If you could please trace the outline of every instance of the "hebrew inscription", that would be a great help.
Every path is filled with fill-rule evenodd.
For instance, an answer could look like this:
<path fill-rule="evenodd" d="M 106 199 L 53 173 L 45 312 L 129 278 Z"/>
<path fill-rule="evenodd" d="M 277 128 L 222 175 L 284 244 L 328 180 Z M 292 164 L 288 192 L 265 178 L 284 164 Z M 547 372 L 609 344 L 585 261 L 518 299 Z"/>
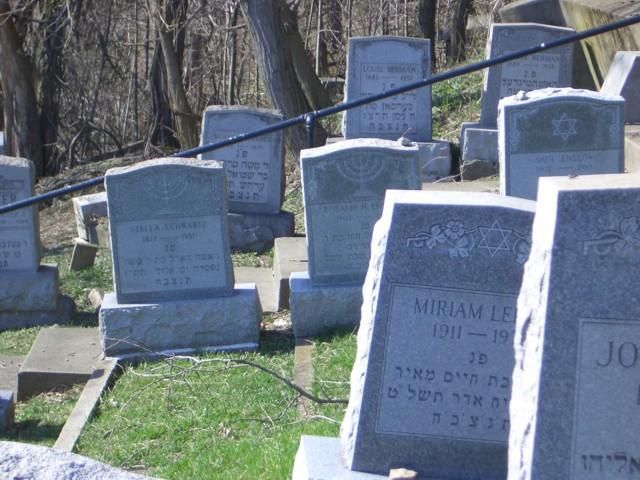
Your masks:
<path fill-rule="evenodd" d="M 478 440 L 502 443 L 507 441 L 509 426 L 508 408 L 513 364 L 513 337 L 516 314 L 516 297 L 509 294 L 402 285 L 394 285 L 392 291 L 393 296 L 388 327 L 376 431 L 380 433 L 400 433 L 463 440 Z"/>

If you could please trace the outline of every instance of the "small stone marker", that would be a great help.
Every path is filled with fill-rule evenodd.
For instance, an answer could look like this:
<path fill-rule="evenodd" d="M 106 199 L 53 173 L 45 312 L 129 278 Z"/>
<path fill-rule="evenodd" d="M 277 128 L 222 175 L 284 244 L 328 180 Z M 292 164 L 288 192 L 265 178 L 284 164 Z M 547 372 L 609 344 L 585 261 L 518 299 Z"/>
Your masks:
<path fill-rule="evenodd" d="M 92 194 L 78 196 L 73 198 L 72 200 L 78 233 L 78 237 L 86 241 L 96 245 L 100 244 L 100 236 L 98 230 L 99 219 L 108 217 L 107 200 L 106 191 Z"/>
<path fill-rule="evenodd" d="M 347 76 L 345 88 L 345 101 L 352 101 L 364 97 L 384 92 L 431 76 L 430 40 L 413 38 L 384 36 L 385 37 L 352 37 L 349 41 L 347 61 Z M 415 141 L 429 142 L 432 136 L 431 115 L 431 87 L 425 87 L 350 110 L 346 111 L 343 118 L 343 134 L 346 139 L 369 137 L 395 140 L 403 136 Z"/>
<path fill-rule="evenodd" d="M 566 88 L 562 89 L 543 89 L 506 98 L 500 101 L 499 133 L 501 194 L 536 199 L 538 177 L 555 176 L 587 174 L 618 173 L 624 172 L 624 100 L 618 96 L 613 97 L 590 91 Z"/>
<path fill-rule="evenodd" d="M 202 154 L 201 159 L 222 161 L 226 172 L 229 198 L 229 211 L 235 213 L 279 213 L 283 196 L 283 176 L 284 154 L 283 131 L 275 132 Z M 267 127 L 282 120 L 282 115 L 275 110 L 259 109 L 243 106 L 210 106 L 204 112 L 202 124 L 201 145 L 217 142 L 236 135 Z"/>
<path fill-rule="evenodd" d="M 143 162 L 134 166 L 109 170 L 105 177 L 108 200 L 115 292 L 105 294 L 99 316 L 103 350 L 107 356 L 140 356 L 181 350 L 250 349 L 258 347 L 260 308 L 255 284 L 235 284 L 229 246 L 225 174 L 220 162 L 189 159 L 165 158 Z"/>
<path fill-rule="evenodd" d="M 640 123 L 640 51 L 618 51 L 615 56 L 600 91 L 606 95 L 621 95 L 625 100 L 625 123 L 630 124 L 636 124 Z"/>
<path fill-rule="evenodd" d="M 528 91 L 556 87 L 570 87 L 572 79 L 573 44 L 569 44 L 494 66 L 489 68 L 485 76 L 480 125 L 487 128 L 496 128 L 498 102 L 502 98 L 516 94 L 520 91 Z M 574 29 L 532 23 L 492 24 L 487 47 L 488 58 L 493 58 L 542 43 L 560 39 L 575 33 Z"/>
<path fill-rule="evenodd" d="M 640 418 L 638 411 L 640 400 L 640 321 L 638 272 L 640 267 L 640 178 L 635 174 L 589 176 L 573 178 L 544 178 L 540 180 L 537 214 L 533 226 L 531 255 L 526 267 L 518 303 L 515 345 L 516 357 L 511 405 L 511 428 L 509 440 L 509 479 L 560 479 L 575 480 L 628 479 L 640 476 Z"/>
<path fill-rule="evenodd" d="M 513 337 L 517 295 L 530 243 L 529 237 L 535 204 L 531 201 L 477 193 L 388 191 L 383 213 L 374 231 L 370 267 L 363 290 L 364 299 L 356 359 L 351 376 L 351 394 L 341 433 L 343 456 L 349 469 L 384 474 L 392 468 L 402 467 L 417 471 L 422 478 L 476 478 L 486 480 L 504 479 L 507 472 L 508 405 L 513 364 Z"/>
<path fill-rule="evenodd" d="M 15 328 L 56 323 L 65 323 L 69 319 L 72 303 L 70 299 L 58 295 L 58 269 L 56 265 L 40 265 L 40 245 L 37 207 L 31 206 L 0 215 L 0 331 Z M 0 156 L 0 205 L 12 203 L 32 196 L 34 191 L 35 168 L 32 162 L 23 158 Z"/>
<path fill-rule="evenodd" d="M 99 247 L 96 245 L 81 238 L 76 238 L 74 241 L 74 246 L 70 263 L 69 268 L 70 271 L 79 270 L 93 266 L 95 261 L 96 254 Z"/>

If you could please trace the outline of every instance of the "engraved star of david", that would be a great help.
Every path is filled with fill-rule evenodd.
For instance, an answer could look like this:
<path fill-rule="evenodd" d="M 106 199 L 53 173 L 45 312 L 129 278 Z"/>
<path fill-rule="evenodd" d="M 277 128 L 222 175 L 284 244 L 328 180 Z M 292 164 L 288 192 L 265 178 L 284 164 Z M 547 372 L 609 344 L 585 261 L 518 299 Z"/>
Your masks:
<path fill-rule="evenodd" d="M 501 225 L 497 218 L 490 227 L 478 227 L 481 238 L 477 248 L 487 249 L 491 257 L 494 257 L 498 251 L 510 251 L 510 245 L 508 241 L 509 236 L 512 234 L 513 230 L 504 228 Z"/>
<path fill-rule="evenodd" d="M 576 126 L 577 119 L 573 118 L 569 118 L 567 114 L 563 113 L 560 119 L 552 119 L 553 129 L 553 136 L 560 136 L 564 142 L 571 136 L 577 135 Z"/>

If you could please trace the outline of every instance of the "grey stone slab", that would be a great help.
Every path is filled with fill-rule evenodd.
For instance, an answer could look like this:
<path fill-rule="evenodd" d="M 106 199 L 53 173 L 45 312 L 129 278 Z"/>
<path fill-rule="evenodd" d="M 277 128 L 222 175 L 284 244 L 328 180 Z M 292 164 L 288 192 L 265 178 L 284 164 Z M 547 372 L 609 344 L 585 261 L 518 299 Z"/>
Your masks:
<path fill-rule="evenodd" d="M 498 163 L 498 130 L 486 128 L 469 126 L 463 131 L 464 138 L 461 150 L 461 157 L 463 161 L 480 160 L 491 162 Z"/>
<path fill-rule="evenodd" d="M 499 132 L 501 194 L 531 199 L 536 199 L 538 179 L 545 176 L 581 175 L 586 174 L 621 173 L 624 168 L 624 100 L 618 96 L 608 96 L 592 91 L 564 88 L 560 89 L 543 89 L 506 98 L 500 101 Z"/>
<path fill-rule="evenodd" d="M 250 350 L 258 347 L 261 313 L 257 290 L 254 284 L 236 284 L 231 296 L 203 299 L 141 304 L 126 304 L 118 303 L 113 292 L 106 294 L 101 305 L 99 317 L 100 338 L 105 355 L 129 358 L 134 358 L 184 352 L 239 349 Z"/>
<path fill-rule="evenodd" d="M 453 181 L 445 182 L 439 182 L 423 184 L 423 190 L 428 191 L 468 192 L 478 192 L 499 194 L 500 192 L 499 180 L 496 178 L 492 179 L 482 178 L 482 179 L 471 181 L 463 181 L 457 182 Z"/>
<path fill-rule="evenodd" d="M 623 174 L 540 179 L 538 210 L 533 226 L 531 255 L 526 267 L 518 303 L 515 343 L 516 361 L 513 378 L 509 459 L 509 479 L 543 480 L 560 478 L 569 480 L 633 478 L 640 470 L 640 418 L 638 414 L 638 379 L 640 338 L 638 270 L 640 266 L 640 178 L 636 175 Z"/>
<path fill-rule="evenodd" d="M 9 390 L 17 394 L 17 378 L 19 369 L 23 362 L 25 357 L 23 356 L 2 355 L 0 358 L 0 390 Z"/>
<path fill-rule="evenodd" d="M 640 173 L 640 125 L 627 125 L 625 128 L 625 150 L 624 154 L 625 158 L 625 172 Z"/>
<path fill-rule="evenodd" d="M 546 88 L 563 87 L 571 87 L 572 81 L 573 44 L 569 44 L 488 68 L 486 72 L 483 89 L 480 125 L 494 129 L 497 124 L 498 102 L 502 98 L 516 94 L 520 91 L 528 91 Z M 494 58 L 509 53 L 568 36 L 574 33 L 574 29 L 531 23 L 514 23 L 510 24 L 492 24 L 487 47 L 487 58 Z"/>
<path fill-rule="evenodd" d="M 271 268 L 259 267 L 234 267 L 234 272 L 237 283 L 255 283 L 258 293 L 262 312 L 277 312 L 277 307 L 276 299 L 274 295 L 274 282 L 273 271 Z"/>
<path fill-rule="evenodd" d="M 621 95 L 625 100 L 625 123 L 630 124 L 640 124 L 640 51 L 619 51 L 616 54 L 610 66 L 601 89 L 601 93 L 608 95 Z"/>
<path fill-rule="evenodd" d="M 345 93 L 345 101 L 350 101 L 387 91 L 431 76 L 430 41 L 426 39 L 384 36 L 385 37 L 353 37 L 349 39 Z M 358 108 L 345 111 L 343 119 L 343 134 L 345 138 L 380 138 L 395 140 L 404 136 L 414 141 L 429 142 L 432 136 L 431 113 L 431 87 L 425 87 Z"/>
<path fill-rule="evenodd" d="M 115 290 L 119 303 L 149 302 L 204 298 L 232 293 L 234 281 L 230 253 L 225 174 L 221 164 L 217 162 L 191 159 L 166 158 L 142 162 L 134 166 L 110 169 L 104 178 L 107 192 Z"/>
<path fill-rule="evenodd" d="M 42 326 L 58 324 L 65 324 L 70 321 L 71 315 L 75 308 L 75 304 L 71 298 L 60 294 L 50 310 L 33 310 L 19 311 L 15 310 L 5 311 L 0 311 L 0 331 L 37 326 Z"/>
<path fill-rule="evenodd" d="M 95 230 L 99 218 L 104 218 L 108 216 L 107 199 L 106 191 L 92 194 L 78 196 L 73 198 L 72 201 L 77 229 L 79 237 L 91 243 L 98 244 L 97 240 Z"/>
<path fill-rule="evenodd" d="M 10 390 L 4 390 L 0 389 L 0 433 L 9 429 L 14 425 L 15 409 L 14 393 Z"/>
<path fill-rule="evenodd" d="M 368 266 L 371 234 L 374 224 L 380 216 L 386 190 L 391 188 L 402 189 L 421 189 L 421 182 L 419 149 L 415 146 L 404 146 L 397 142 L 375 139 L 356 139 L 316 148 L 302 150 L 300 155 L 308 248 L 309 272 L 313 283 L 318 285 L 337 284 L 362 284 Z"/>
<path fill-rule="evenodd" d="M 201 154 L 201 159 L 222 161 L 226 172 L 229 198 L 229 211 L 236 213 L 278 213 L 282 204 L 284 189 L 284 154 L 283 131 L 278 131 L 270 134 L 251 139 L 232 145 Z M 284 119 L 278 111 L 242 106 L 210 106 L 204 111 L 202 124 L 201 145 L 213 143 L 240 134 L 267 127 Z"/>
<path fill-rule="evenodd" d="M 300 440 L 300 444 L 296 455 L 291 480 L 388 480 L 388 475 L 378 475 L 353 471 L 346 468 L 341 461 L 340 454 L 340 448 L 338 438 L 302 435 Z"/>
<path fill-rule="evenodd" d="M 291 212 L 281 211 L 277 214 L 241 213 L 229 213 L 228 215 L 230 238 L 230 246 L 233 251 L 251 252 L 263 252 L 272 248 L 274 244 L 274 240 L 279 237 L 285 237 L 293 235 L 295 228 L 295 217 Z"/>
<path fill-rule="evenodd" d="M 566 26 L 560 5 L 558 0 L 518 0 L 500 8 L 499 13 L 502 23 L 531 22 L 549 25 Z"/>
<path fill-rule="evenodd" d="M 74 246 L 69 267 L 69 271 L 79 270 L 93 266 L 98 249 L 98 245 L 93 244 L 81 238 L 76 238 L 74 241 Z"/>
<path fill-rule="evenodd" d="M 18 374 L 17 391 L 17 398 L 20 402 L 44 392 L 68 388 L 76 384 L 85 383 L 93 374 L 95 367 L 100 361 L 102 354 L 99 336 L 97 328 L 59 327 L 50 327 L 40 331 L 22 365 Z"/>
<path fill-rule="evenodd" d="M 416 142 L 421 156 L 421 169 L 423 182 L 432 182 L 451 175 L 452 163 L 451 146 L 449 142 L 444 140 L 435 140 L 432 142 Z"/>
<path fill-rule="evenodd" d="M 275 296 L 278 306 L 278 310 L 283 309 L 289 309 L 289 298 L 290 294 L 289 283 L 289 278 L 292 272 L 304 272 L 308 271 L 308 263 L 306 237 L 284 237 L 276 239 L 274 244 L 273 267 Z"/>
<path fill-rule="evenodd" d="M 43 265 L 35 272 L 28 271 L 0 272 L 0 306 L 0 312 L 18 311 L 22 312 L 35 311 L 52 311 L 56 309 L 58 294 L 58 269 L 56 265 Z"/>
<path fill-rule="evenodd" d="M 289 302 L 290 306 L 292 327 L 296 338 L 317 336 L 330 333 L 339 329 L 354 329 L 360 322 L 360 310 L 362 303 L 362 285 L 313 285 L 307 272 L 292 272 L 289 279 L 290 285 L 290 297 Z"/>
<path fill-rule="evenodd" d="M 414 192 L 389 191 L 372 240 L 372 259 L 363 290 L 363 301 L 356 359 L 352 372 L 349 403 L 341 430 L 343 456 L 349 469 L 383 474 L 394 468 L 408 468 L 425 477 L 495 480 L 506 478 L 511 373 L 514 365 L 513 342 L 517 295 L 530 245 L 530 234 L 535 202 L 480 193 Z"/>
<path fill-rule="evenodd" d="M 0 441 L 0 476 L 12 479 L 65 480 L 137 480 L 152 479 L 150 477 L 134 474 L 96 461 L 80 455 L 45 447 L 15 442 Z"/>
<path fill-rule="evenodd" d="M 18 209 L 0 216 L 0 271 L 36 271 L 40 263 L 40 248 L 38 213 L 36 206 Z M 10 157 L 2 155 L 0 159 L 0 205 L 6 205 L 33 196 L 34 192 L 35 168 L 31 161 L 23 158 Z"/>
<path fill-rule="evenodd" d="M 499 167 L 497 162 L 493 162 L 481 160 L 472 160 L 468 161 L 464 161 L 460 166 L 460 175 L 461 181 L 466 182 L 494 176 L 498 174 Z"/>

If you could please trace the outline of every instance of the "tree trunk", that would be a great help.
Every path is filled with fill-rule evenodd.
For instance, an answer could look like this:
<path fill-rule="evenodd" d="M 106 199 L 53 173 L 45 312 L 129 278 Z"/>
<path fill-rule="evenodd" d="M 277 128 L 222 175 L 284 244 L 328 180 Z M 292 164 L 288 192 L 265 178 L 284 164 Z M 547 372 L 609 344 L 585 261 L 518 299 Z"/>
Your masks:
<path fill-rule="evenodd" d="M 309 98 L 320 106 L 320 93 L 325 91 L 314 72 L 309 59 L 303 51 L 303 45 L 297 29 L 297 25 L 292 19 L 293 15 L 283 0 L 240 0 L 239 2 L 253 38 L 264 86 L 272 105 L 281 111 L 285 118 L 296 116 L 311 110 Z M 300 125 L 289 130 L 288 142 L 294 153 L 307 146 L 305 131 Z M 317 136 L 316 141 L 323 141 L 326 135 L 317 122 L 316 127 Z M 321 87 L 318 91 L 313 91 L 313 80 Z M 309 81 L 305 86 L 311 90 L 305 91 L 301 77 Z M 309 92 L 310 98 L 304 95 Z"/>
<path fill-rule="evenodd" d="M 34 163 L 37 176 L 42 176 L 45 172 L 45 167 L 40 122 L 40 116 L 34 86 L 33 68 L 24 51 L 22 38 L 18 35 L 13 20 L 10 16 L 11 8 L 8 1 L 0 0 L 0 74 L 2 81 L 4 96 L 5 147 L 8 154 L 27 158 Z"/>
<path fill-rule="evenodd" d="M 175 30 L 175 24 L 181 24 L 173 19 L 160 17 L 160 11 L 159 0 L 155 0 L 153 3 L 158 35 L 162 51 L 166 73 L 168 95 L 178 140 L 182 148 L 190 148 L 199 144 L 199 134 L 197 126 L 197 118 L 193 113 L 188 102 L 182 81 L 179 53 L 181 51 L 180 42 L 175 46 L 172 38 L 176 33 L 176 40 L 180 40 L 180 35 Z M 176 1 L 184 4 L 177 7 L 186 9 L 186 0 L 169 0 L 169 2 Z"/>
<path fill-rule="evenodd" d="M 435 50 L 436 32 L 436 24 L 437 0 L 418 0 L 418 21 L 424 38 L 430 39 L 431 43 L 430 47 L 431 49 L 431 60 L 432 66 L 435 70 L 436 64 L 436 54 Z"/>
<path fill-rule="evenodd" d="M 447 56 L 447 60 L 455 63 L 464 60 L 465 56 L 466 36 L 466 28 L 469 12 L 471 8 L 472 0 L 457 0 L 453 2 L 453 11 L 451 14 L 449 22 L 450 36 L 450 41 L 448 42 L 446 52 Z"/>

